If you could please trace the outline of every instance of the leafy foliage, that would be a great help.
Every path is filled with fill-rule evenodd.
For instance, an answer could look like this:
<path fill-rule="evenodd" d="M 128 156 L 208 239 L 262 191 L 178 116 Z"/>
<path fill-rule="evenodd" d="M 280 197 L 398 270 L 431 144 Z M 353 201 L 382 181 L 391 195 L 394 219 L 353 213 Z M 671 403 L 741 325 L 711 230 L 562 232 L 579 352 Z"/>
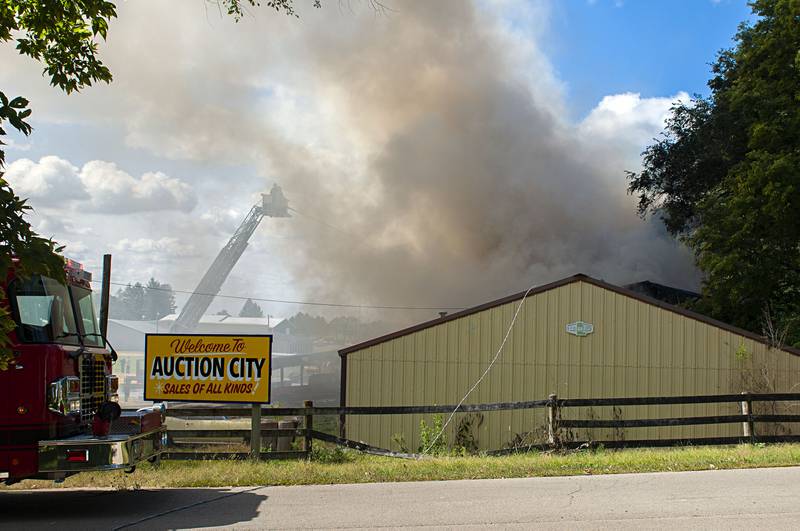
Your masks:
<path fill-rule="evenodd" d="M 312 448 L 311 457 L 310 456 L 311 461 L 322 463 L 330 463 L 328 464 L 351 462 L 356 459 L 356 455 L 337 445 L 327 445 L 316 441 Z"/>
<path fill-rule="evenodd" d="M 330 341 L 341 344 L 347 344 L 382 335 L 392 328 L 388 323 L 381 321 L 363 322 L 356 317 L 348 316 L 338 316 L 329 321 L 321 316 L 315 316 L 302 312 L 298 312 L 280 325 L 283 329 L 294 335 L 307 336 Z"/>
<path fill-rule="evenodd" d="M 0 42 L 15 39 L 20 53 L 45 64 L 44 73 L 50 76 L 51 84 L 69 93 L 90 85 L 96 81 L 110 82 L 112 78 L 111 72 L 97 57 L 97 36 L 106 39 L 109 21 L 116 17 L 116 7 L 112 2 L 101 0 L 68 0 L 43 2 L 39 0 L 15 0 L 0 2 Z"/>
<path fill-rule="evenodd" d="M 468 453 L 473 454 L 478 452 L 479 446 L 476 433 L 477 429 L 482 425 L 484 418 L 483 413 L 469 413 L 462 417 L 456 427 L 455 434 L 454 447 L 462 449 L 464 453 Z"/>
<path fill-rule="evenodd" d="M 0 1 L 0 42 L 16 40 L 18 52 L 45 64 L 44 73 L 50 76 L 51 84 L 69 93 L 90 85 L 96 81 L 111 81 L 111 73 L 97 58 L 95 36 L 106 37 L 109 20 L 116 16 L 115 4 L 101 0 L 49 1 L 31 0 Z M 63 260 L 59 255 L 61 249 L 52 240 L 40 238 L 23 217 L 30 208 L 25 201 L 16 196 L 3 177 L 2 169 L 5 163 L 2 137 L 6 135 L 5 122 L 27 137 L 33 129 L 26 120 L 31 114 L 28 100 L 22 97 L 9 98 L 0 90 L 0 252 L 0 278 L 6 279 L 12 266 L 18 276 L 25 277 L 35 274 L 43 274 L 60 280 L 64 278 Z M 11 357 L 8 334 L 15 327 L 7 308 L 0 306 L 0 370 L 6 370 Z M 0 298 L 5 299 L 5 294 L 0 291 Z"/>
<path fill-rule="evenodd" d="M 639 173 L 629 173 L 629 192 L 639 195 L 639 213 L 660 215 L 671 232 L 688 243 L 706 276 L 699 310 L 726 321 L 762 333 L 764 310 L 768 309 L 780 328 L 788 328 L 787 343 L 800 346 L 800 3 L 790 0 L 756 0 L 750 4 L 758 19 L 753 25 L 741 25 L 736 37 L 736 48 L 720 53 L 713 67 L 714 77 L 708 82 L 712 95 L 675 106 L 663 137 L 644 151 L 644 169 Z"/>
<path fill-rule="evenodd" d="M 313 316 L 303 312 L 299 312 L 286 320 L 282 325 L 290 334 L 314 337 L 324 337 L 328 334 L 327 326 L 327 322 L 325 318 L 320 316 Z"/>
<path fill-rule="evenodd" d="M 28 100 L 20 96 L 10 99 L 0 90 L 0 171 L 5 163 L 5 154 L 2 148 L 5 144 L 1 138 L 7 134 L 2 124 L 6 121 L 13 127 L 26 136 L 30 134 L 32 130 L 31 126 L 24 120 L 31 115 L 31 110 L 27 108 L 28 104 Z M 2 173 L 0 173 L 0 180 L 2 177 Z"/>
<path fill-rule="evenodd" d="M 233 17 L 237 22 L 245 16 L 247 7 L 258 7 L 263 3 L 258 0 L 221 0 L 217 3 L 224 9 L 228 15 Z M 267 0 L 264 4 L 268 7 L 284 13 L 290 16 L 298 16 L 294 9 L 294 0 Z M 317 8 L 321 8 L 321 0 L 312 0 L 313 7 Z"/>
<path fill-rule="evenodd" d="M 736 127 L 725 113 L 721 113 L 710 98 L 706 99 L 695 96 L 690 102 L 679 102 L 673 106 L 661 139 L 647 148 L 643 154 L 643 169 L 641 173 L 628 172 L 630 181 L 629 192 L 639 194 L 638 208 L 640 215 L 653 214 L 660 216 L 669 232 L 674 235 L 685 235 L 695 229 L 700 223 L 699 205 L 722 181 L 733 164 L 733 160 L 744 156 L 745 150 L 742 131 Z"/>
<path fill-rule="evenodd" d="M 444 433 L 440 434 L 443 429 L 443 418 L 441 414 L 437 414 L 433 416 L 432 425 L 428 425 L 424 418 L 420 420 L 419 431 L 419 437 L 420 443 L 417 452 L 421 454 L 425 453 L 435 455 L 442 455 L 447 453 L 447 439 Z"/>
<path fill-rule="evenodd" d="M 24 200 L 15 195 L 6 182 L 0 178 L 0 278 L 7 279 L 12 268 L 17 276 L 26 278 L 34 274 L 43 274 L 56 279 L 64 279 L 64 260 L 57 254 L 61 250 L 52 240 L 41 238 L 32 231 L 30 225 L 22 216 L 31 209 Z M 0 305 L 0 370 L 5 370 L 11 358 L 8 335 L 15 326 L 7 307 Z M 0 288 L 0 300 L 5 300 L 5 293 Z"/>
<path fill-rule="evenodd" d="M 145 286 L 140 283 L 128 285 L 111 297 L 109 310 L 111 318 L 130 320 L 156 320 L 175 312 L 176 307 L 174 294 L 170 285 L 151 278 Z"/>

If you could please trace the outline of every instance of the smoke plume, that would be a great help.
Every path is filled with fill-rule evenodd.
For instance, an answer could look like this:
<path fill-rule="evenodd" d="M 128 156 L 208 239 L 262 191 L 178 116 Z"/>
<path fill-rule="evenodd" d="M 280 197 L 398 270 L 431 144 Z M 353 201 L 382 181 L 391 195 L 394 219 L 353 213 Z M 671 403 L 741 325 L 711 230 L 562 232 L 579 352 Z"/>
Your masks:
<path fill-rule="evenodd" d="M 548 38 L 546 3 L 448 0 L 386 1 L 391 10 L 376 13 L 365 3 L 324 2 L 323 10 L 300 7 L 298 20 L 258 8 L 238 25 L 196 0 L 171 3 L 168 17 L 163 2 L 124 2 L 102 53 L 115 75 L 114 83 L 68 99 L 44 95 L 37 69 L 8 73 L 38 106 L 36 111 L 57 122 L 94 121 L 122 128 L 125 147 L 202 169 L 188 172 L 179 163 L 167 172 L 191 185 L 199 198 L 194 213 L 137 219 L 124 234 L 128 240 L 177 238 L 203 250 L 201 259 L 173 262 L 173 273 L 157 275 L 181 287 L 200 276 L 229 234 L 214 219 L 237 220 L 274 181 L 282 185 L 294 211 L 292 220 L 266 220 L 224 291 L 246 286 L 254 296 L 282 294 L 262 281 L 280 266 L 286 270 L 297 293 L 314 300 L 417 306 L 465 306 L 580 272 L 621 283 L 649 279 L 691 288 L 698 281 L 689 254 L 669 239 L 657 223 L 638 220 L 632 198 L 626 196 L 624 170 L 636 168 L 639 150 L 660 127 L 669 102 L 654 99 L 638 107 L 639 95 L 606 97 L 597 111 L 579 124 L 569 121 L 564 87 L 538 43 Z M 111 134 L 102 134 L 93 146 L 99 152 Z M 627 105 L 628 121 L 619 119 L 619 108 Z M 268 245 L 258 239 L 278 236 Z M 106 152 L 90 154 L 106 161 Z"/>
<path fill-rule="evenodd" d="M 282 160 L 288 191 L 316 198 L 304 207 L 339 230 L 323 230 L 317 225 L 295 223 L 302 243 L 295 257 L 295 270 L 308 273 L 298 280 L 329 297 L 401 304 L 446 305 L 473 304 L 581 271 L 619 283 L 650 279 L 687 285 L 696 279 L 689 259 L 655 224 L 639 221 L 625 192 L 624 170 L 630 167 L 621 147 L 565 122 L 560 91 L 547 62 L 536 49 L 524 50 L 511 31 L 492 21 L 493 13 L 468 2 L 405 2 L 399 12 L 378 18 L 361 13 L 352 32 L 319 32 L 308 52 L 308 63 L 321 96 L 334 103 L 342 118 L 338 125 L 361 146 L 365 157 L 355 180 L 321 171 L 303 171 L 297 160 Z"/>

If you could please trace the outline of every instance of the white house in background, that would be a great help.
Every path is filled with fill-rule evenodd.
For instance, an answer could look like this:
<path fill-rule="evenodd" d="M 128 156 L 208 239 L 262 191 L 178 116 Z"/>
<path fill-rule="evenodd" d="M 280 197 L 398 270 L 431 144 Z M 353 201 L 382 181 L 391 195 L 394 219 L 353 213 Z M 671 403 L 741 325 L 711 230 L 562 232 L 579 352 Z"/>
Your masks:
<path fill-rule="evenodd" d="M 238 317 L 227 315 L 203 315 L 193 333 L 240 333 L 244 334 L 271 333 L 264 331 L 273 329 L 285 319 L 268 316 L 269 317 Z M 158 321 L 159 327 L 168 332 L 178 317 L 178 314 L 169 314 Z M 224 332 L 217 331 L 224 328 Z"/>

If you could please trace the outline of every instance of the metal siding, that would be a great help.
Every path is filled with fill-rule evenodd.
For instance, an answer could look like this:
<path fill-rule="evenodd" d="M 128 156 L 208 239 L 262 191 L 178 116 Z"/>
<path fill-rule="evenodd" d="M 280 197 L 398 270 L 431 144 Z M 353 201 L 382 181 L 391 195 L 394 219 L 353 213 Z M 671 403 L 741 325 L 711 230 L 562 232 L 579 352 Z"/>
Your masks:
<path fill-rule="evenodd" d="M 578 398 L 733 393 L 747 389 L 754 392 L 796 390 L 800 379 L 800 357 L 781 351 L 767 351 L 765 346 L 752 340 L 586 282 L 575 282 L 528 297 L 498 363 L 466 402 L 470 403 L 542 399 L 556 391 L 561 397 Z M 501 343 L 519 302 L 515 301 L 406 335 L 348 354 L 348 405 L 413 405 L 457 403 L 487 367 Z M 406 415 L 401 418 L 348 417 L 348 437 L 386 448 L 398 448 L 390 441 L 394 433 L 404 436 L 408 449 L 417 450 L 420 415 Z M 485 413 L 483 423 L 475 434 L 482 449 L 502 448 L 518 434 L 536 431 L 541 435 L 544 422 L 544 410 Z M 623 407 L 623 418 L 728 414 L 737 413 L 738 405 L 704 405 Z M 725 435 L 741 434 L 740 424 L 711 426 L 625 429 L 625 439 Z M 581 339 L 565 333 L 566 323 L 582 320 L 595 324 L 595 333 Z M 596 408 L 590 413 L 599 418 L 612 418 L 612 408 Z M 563 412 L 570 418 L 585 418 L 589 411 L 576 409 Z M 614 430 L 590 430 L 594 438 L 614 437 Z M 740 360 L 734 355 L 741 344 L 749 351 L 748 359 Z M 447 433 L 452 442 L 460 414 Z"/>

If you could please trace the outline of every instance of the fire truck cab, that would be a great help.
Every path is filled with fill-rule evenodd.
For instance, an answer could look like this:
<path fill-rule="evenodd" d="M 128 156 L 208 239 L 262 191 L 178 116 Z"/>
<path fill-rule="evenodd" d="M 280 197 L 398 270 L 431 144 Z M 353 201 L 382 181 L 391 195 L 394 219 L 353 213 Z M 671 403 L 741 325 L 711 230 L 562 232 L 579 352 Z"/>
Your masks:
<path fill-rule="evenodd" d="M 92 299 L 91 274 L 75 261 L 67 260 L 65 265 L 67 284 L 42 276 L 21 279 L 11 273 L 3 286 L 6 297 L 0 303 L 13 317 L 17 327 L 8 334 L 14 356 L 7 370 L 0 370 L 0 482 L 10 483 L 29 478 L 60 480 L 77 472 L 120 469 L 131 470 L 141 461 L 156 459 L 162 451 L 165 434 L 162 412 L 155 408 L 121 415 L 117 396 L 118 381 L 111 371 L 116 355 L 100 332 Z"/>

